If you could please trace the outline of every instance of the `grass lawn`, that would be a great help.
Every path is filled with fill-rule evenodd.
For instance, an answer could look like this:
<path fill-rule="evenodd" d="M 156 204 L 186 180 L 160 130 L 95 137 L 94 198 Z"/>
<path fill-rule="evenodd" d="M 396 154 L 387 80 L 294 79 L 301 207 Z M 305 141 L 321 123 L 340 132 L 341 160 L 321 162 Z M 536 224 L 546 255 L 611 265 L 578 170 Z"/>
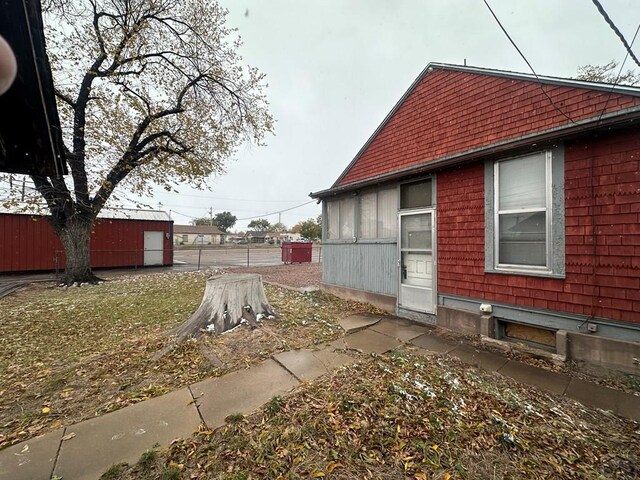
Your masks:
<path fill-rule="evenodd" d="M 175 442 L 167 450 L 147 452 L 135 466 L 116 465 L 102 478 L 143 479 L 173 478 L 177 479 L 208 478 L 236 480 L 319 478 L 338 479 L 543 479 L 571 478 L 582 479 L 637 478 L 640 474 L 640 430 L 637 423 L 582 406 L 564 397 L 557 397 L 442 356 L 422 356 L 406 351 L 389 355 L 373 356 L 298 388 L 294 393 L 284 398 L 276 397 L 261 410 L 247 418 L 237 415 L 228 417 L 226 426 L 214 432 L 202 430 L 191 438 Z"/>
<path fill-rule="evenodd" d="M 51 430 L 177 389 L 210 376 L 215 376 L 256 363 L 276 352 L 315 344 L 338 337 L 343 333 L 336 320 L 353 312 L 374 311 L 369 305 L 344 301 L 320 292 L 306 294 L 266 285 L 269 302 L 281 315 L 280 320 L 266 320 L 263 328 L 252 331 L 244 326 L 219 337 L 207 337 L 203 342 L 186 342 L 155 363 L 150 358 L 167 343 L 166 332 L 182 323 L 200 304 L 207 276 L 204 272 L 190 272 L 123 276 L 98 285 L 66 288 L 42 284 L 35 284 L 0 300 L 0 449 Z M 223 366 L 210 361 L 211 357 L 222 359 Z"/>

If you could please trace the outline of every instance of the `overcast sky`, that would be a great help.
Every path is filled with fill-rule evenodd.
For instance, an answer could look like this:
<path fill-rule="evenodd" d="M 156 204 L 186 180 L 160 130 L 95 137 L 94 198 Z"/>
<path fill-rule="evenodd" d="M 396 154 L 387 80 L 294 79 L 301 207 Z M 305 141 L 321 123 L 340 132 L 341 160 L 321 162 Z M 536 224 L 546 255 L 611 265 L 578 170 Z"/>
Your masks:
<path fill-rule="evenodd" d="M 153 200 L 145 200 L 155 206 L 160 201 L 178 224 L 188 223 L 190 218 L 181 214 L 206 217 L 210 206 L 216 212 L 228 210 L 240 218 L 263 216 L 275 224 L 279 215 L 264 215 L 310 201 L 308 193 L 330 187 L 400 97 L 429 62 L 462 64 L 466 58 L 467 65 L 527 72 L 528 68 L 504 35 L 481 0 L 220 0 L 229 11 L 228 25 L 236 28 L 244 43 L 241 49 L 244 63 L 258 68 L 267 75 L 267 93 L 276 123 L 275 136 L 268 138 L 266 147 L 245 146 L 228 165 L 228 173 L 213 180 L 211 193 L 180 187 L 181 195 L 159 192 Z M 621 61 L 627 52 L 590 0 L 490 0 L 491 5 L 507 30 L 539 74 L 570 77 L 576 75 L 578 65 L 603 64 L 613 59 Z M 640 0 L 600 0 L 630 43 L 640 21 Z M 281 214 L 282 222 L 289 226 L 320 213 L 320 207 L 314 203 Z M 238 221 L 236 229 L 245 229 L 248 221 Z M 640 56 L 640 38 L 633 50 Z M 632 60 L 628 59 L 626 66 L 634 67 Z"/>

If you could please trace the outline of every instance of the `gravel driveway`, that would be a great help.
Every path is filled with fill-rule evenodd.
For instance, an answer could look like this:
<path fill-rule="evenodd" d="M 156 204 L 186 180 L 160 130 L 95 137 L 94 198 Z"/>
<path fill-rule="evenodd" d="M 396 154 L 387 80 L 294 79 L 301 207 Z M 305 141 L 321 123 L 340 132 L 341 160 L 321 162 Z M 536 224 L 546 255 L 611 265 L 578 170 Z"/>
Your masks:
<path fill-rule="evenodd" d="M 243 267 L 229 269 L 235 273 L 256 273 L 261 274 L 264 281 L 288 286 L 298 288 L 314 286 L 319 286 L 322 276 L 322 265 L 318 263 L 305 263 L 303 264 L 293 264 L 273 266 L 251 267 Z"/>

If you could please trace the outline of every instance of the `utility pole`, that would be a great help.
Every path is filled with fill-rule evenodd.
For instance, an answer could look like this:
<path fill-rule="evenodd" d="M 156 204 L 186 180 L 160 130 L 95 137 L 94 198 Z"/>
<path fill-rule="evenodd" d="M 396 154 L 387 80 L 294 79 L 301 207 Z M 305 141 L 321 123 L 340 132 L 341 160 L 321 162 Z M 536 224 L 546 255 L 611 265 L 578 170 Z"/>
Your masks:
<path fill-rule="evenodd" d="M 211 206 L 209 211 L 210 217 L 210 226 L 213 226 L 213 209 Z"/>

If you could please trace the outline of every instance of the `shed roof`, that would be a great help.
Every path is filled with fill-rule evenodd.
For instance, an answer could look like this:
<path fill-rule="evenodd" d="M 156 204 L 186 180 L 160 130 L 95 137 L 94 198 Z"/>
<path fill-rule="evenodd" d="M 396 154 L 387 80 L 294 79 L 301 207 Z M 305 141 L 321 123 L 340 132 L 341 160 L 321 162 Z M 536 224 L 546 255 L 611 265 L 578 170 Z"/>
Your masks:
<path fill-rule="evenodd" d="M 426 171 L 545 140 L 551 140 L 601 127 L 640 119 L 640 88 L 603 83 L 527 74 L 515 72 L 437 63 L 430 63 L 417 78 L 335 182 L 331 188 L 310 194 L 315 198 L 320 198 L 374 183 L 378 183 L 421 171 Z"/>
<path fill-rule="evenodd" d="M 110 208 L 103 208 L 97 218 L 114 219 L 142 220 L 157 221 L 172 221 L 168 213 L 164 211 L 144 209 Z M 20 204 L 11 208 L 7 208 L 0 204 L 0 213 L 5 214 L 48 216 L 48 211 L 46 206 L 41 206 L 26 204 Z"/>

